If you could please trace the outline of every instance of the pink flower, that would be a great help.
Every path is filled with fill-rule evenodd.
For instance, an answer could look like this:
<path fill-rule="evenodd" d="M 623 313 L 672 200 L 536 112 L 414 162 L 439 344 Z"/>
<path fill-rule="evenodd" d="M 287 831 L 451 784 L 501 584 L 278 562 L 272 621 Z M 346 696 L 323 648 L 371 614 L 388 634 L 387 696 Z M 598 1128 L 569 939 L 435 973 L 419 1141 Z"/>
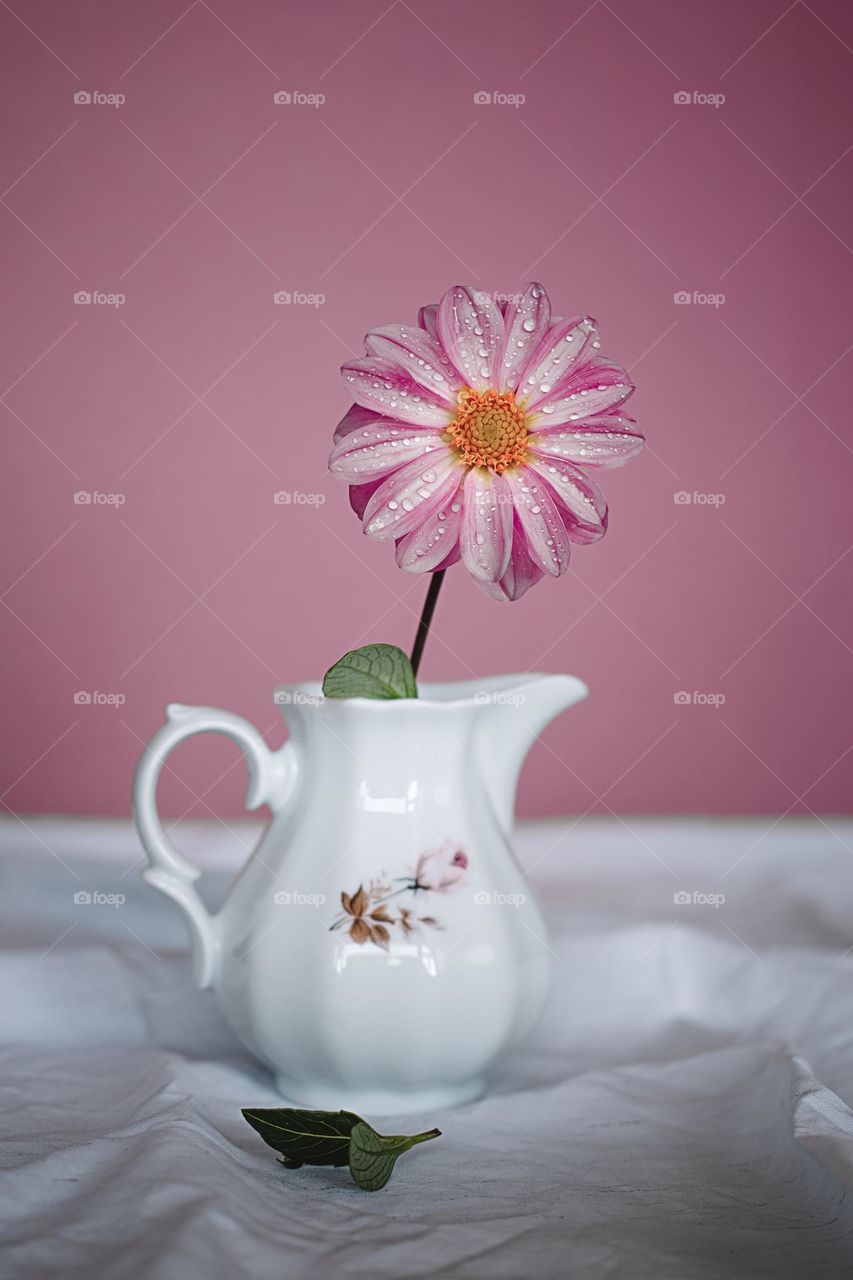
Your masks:
<path fill-rule="evenodd" d="M 468 867 L 468 858 L 464 852 L 455 848 L 449 841 L 445 841 L 438 850 L 423 853 L 419 856 L 415 870 L 415 888 L 427 890 L 446 891 L 457 883 L 463 878 Z"/>
<path fill-rule="evenodd" d="M 517 599 L 545 574 L 560 576 L 568 568 L 571 543 L 590 543 L 604 535 L 608 510 L 601 491 L 584 469 L 621 465 L 639 453 L 644 439 L 635 422 L 620 411 L 634 388 L 626 372 L 600 355 L 596 322 L 586 316 L 553 317 L 544 287 L 531 282 L 517 301 L 501 307 L 488 294 L 469 286 L 453 285 L 438 304 L 421 308 L 418 325 L 391 325 L 369 331 L 365 340 L 367 357 L 344 364 L 341 375 L 355 402 L 337 428 L 329 468 L 351 485 L 350 499 L 369 537 L 395 541 L 398 566 L 410 572 L 435 571 L 461 560 L 483 590 L 498 599 Z"/>

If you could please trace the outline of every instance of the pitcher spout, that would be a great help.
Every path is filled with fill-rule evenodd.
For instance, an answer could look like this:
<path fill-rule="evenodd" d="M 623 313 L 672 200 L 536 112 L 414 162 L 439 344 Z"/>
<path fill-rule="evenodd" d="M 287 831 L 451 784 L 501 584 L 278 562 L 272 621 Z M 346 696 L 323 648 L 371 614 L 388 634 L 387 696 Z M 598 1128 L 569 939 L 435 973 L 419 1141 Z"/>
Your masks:
<path fill-rule="evenodd" d="M 531 747 L 545 727 L 558 715 L 586 697 L 589 689 L 579 678 L 571 675 L 534 673 L 516 677 L 505 677 L 493 687 L 476 696 L 485 709 L 479 724 L 478 759 L 482 776 L 494 810 L 505 833 L 509 836 L 513 826 L 516 788 L 522 765 Z"/>

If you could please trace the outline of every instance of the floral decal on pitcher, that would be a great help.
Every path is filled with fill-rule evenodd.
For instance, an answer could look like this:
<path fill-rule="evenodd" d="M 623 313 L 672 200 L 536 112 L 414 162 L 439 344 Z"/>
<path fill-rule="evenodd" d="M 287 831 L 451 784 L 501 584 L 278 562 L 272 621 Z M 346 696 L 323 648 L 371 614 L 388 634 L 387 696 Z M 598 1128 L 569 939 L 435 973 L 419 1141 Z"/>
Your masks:
<path fill-rule="evenodd" d="M 372 879 L 366 887 L 362 883 L 353 895 L 341 892 L 342 911 L 330 928 L 331 932 L 343 930 L 353 942 L 363 946 L 368 940 L 386 951 L 392 939 L 392 930 L 398 930 L 405 940 L 420 932 L 422 926 L 434 929 L 443 929 L 441 922 L 431 914 L 418 915 L 418 897 L 429 892 L 447 893 L 463 881 L 468 869 L 468 855 L 447 839 L 438 849 L 421 853 L 411 874 L 389 883 L 384 873 L 379 879 Z M 410 895 L 406 905 L 388 903 L 402 895 Z"/>

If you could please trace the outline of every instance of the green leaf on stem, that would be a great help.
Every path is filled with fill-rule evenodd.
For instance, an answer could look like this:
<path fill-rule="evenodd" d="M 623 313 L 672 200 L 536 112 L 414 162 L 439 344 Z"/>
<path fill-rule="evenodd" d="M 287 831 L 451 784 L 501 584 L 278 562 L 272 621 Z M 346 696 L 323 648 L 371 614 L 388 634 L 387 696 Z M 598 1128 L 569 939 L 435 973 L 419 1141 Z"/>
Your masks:
<path fill-rule="evenodd" d="M 380 699 L 416 698 L 418 694 L 416 682 L 410 659 L 399 647 L 387 644 L 370 644 L 348 652 L 328 670 L 323 681 L 323 694 L 328 698 L 349 698 L 360 697 Z"/>

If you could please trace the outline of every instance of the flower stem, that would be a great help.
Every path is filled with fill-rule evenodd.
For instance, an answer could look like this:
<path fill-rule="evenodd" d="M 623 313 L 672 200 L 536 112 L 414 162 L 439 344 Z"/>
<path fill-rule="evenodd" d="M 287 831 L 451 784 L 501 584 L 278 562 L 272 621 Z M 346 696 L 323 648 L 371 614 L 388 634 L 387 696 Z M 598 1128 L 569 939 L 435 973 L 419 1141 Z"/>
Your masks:
<path fill-rule="evenodd" d="M 441 586 L 444 578 L 445 570 L 441 569 L 432 574 L 430 583 L 419 622 L 411 657 L 411 662 L 414 674 L 417 676 L 423 651 Z"/>

